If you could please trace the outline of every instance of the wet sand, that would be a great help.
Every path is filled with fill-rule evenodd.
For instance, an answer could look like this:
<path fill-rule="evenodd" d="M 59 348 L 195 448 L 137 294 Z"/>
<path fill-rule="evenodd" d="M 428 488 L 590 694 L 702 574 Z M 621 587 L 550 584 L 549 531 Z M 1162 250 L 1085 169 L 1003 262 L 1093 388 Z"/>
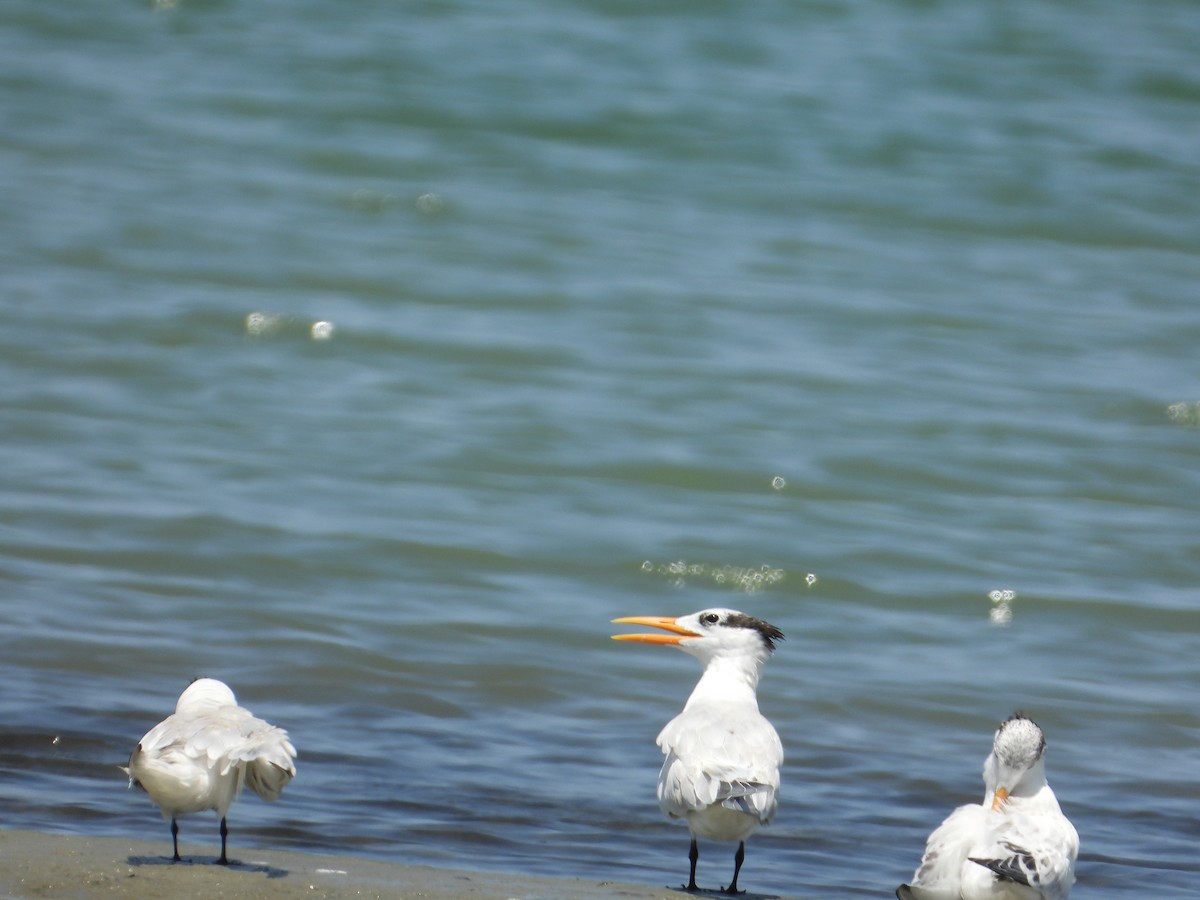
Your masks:
<path fill-rule="evenodd" d="M 128 897 L 140 900 L 207 900 L 211 898 L 261 898 L 267 900 L 298 898 L 410 898 L 414 900 L 467 900 L 474 897 L 510 900 L 600 900 L 614 897 L 629 900 L 677 900 L 693 896 L 683 891 L 605 881 L 548 878 L 398 864 L 348 857 L 253 849 L 232 853 L 229 867 L 216 865 L 212 848 L 181 845 L 182 863 L 172 863 L 164 853 L 164 844 L 111 838 L 67 836 L 25 831 L 0 831 L 0 898 L 67 898 Z M 746 893 L 742 900 L 766 900 L 777 895 Z"/>

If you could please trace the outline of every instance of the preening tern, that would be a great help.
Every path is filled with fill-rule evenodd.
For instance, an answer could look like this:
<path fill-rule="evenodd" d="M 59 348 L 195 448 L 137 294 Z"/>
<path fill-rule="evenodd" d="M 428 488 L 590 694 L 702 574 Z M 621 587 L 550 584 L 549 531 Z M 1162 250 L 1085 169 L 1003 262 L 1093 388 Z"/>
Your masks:
<path fill-rule="evenodd" d="M 171 823 L 175 862 L 179 860 L 177 819 L 180 815 L 212 809 L 220 816 L 221 854 L 218 863 L 227 864 L 227 811 L 245 785 L 265 800 L 274 801 L 295 774 L 294 760 L 296 752 L 285 731 L 257 718 L 238 704 L 230 687 L 215 679 L 203 678 L 193 681 L 179 697 L 175 712 L 148 732 L 133 751 L 126 769 L 131 784 L 142 787 Z"/>
<path fill-rule="evenodd" d="M 902 885 L 895 891 L 898 900 L 1065 900 L 1075 880 L 1074 869 L 1079 847 L 1078 833 L 1063 813 L 1045 777 L 1045 734 L 1032 720 L 1018 713 L 1001 723 L 994 736 L 993 750 L 984 763 L 983 774 L 986 787 L 983 803 L 958 807 L 930 836 L 921 862 L 910 884 Z"/>

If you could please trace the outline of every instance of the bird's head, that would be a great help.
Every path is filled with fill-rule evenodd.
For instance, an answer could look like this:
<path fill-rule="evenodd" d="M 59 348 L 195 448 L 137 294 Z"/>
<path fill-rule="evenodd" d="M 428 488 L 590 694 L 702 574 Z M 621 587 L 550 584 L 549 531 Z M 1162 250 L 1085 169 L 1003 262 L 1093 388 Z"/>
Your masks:
<path fill-rule="evenodd" d="M 1010 795 L 1028 795 L 1036 792 L 1045 783 L 1044 764 L 1046 741 L 1041 728 L 1032 720 L 1020 713 L 1016 713 L 1001 724 L 995 733 L 992 752 L 984 763 L 984 778 L 992 797 L 991 808 L 997 812 L 1004 808 Z"/>
<path fill-rule="evenodd" d="M 233 691 L 223 682 L 209 678 L 197 678 L 181 693 L 176 706 L 176 714 L 192 714 L 211 710 L 226 706 L 236 706 L 237 702 Z"/>
<path fill-rule="evenodd" d="M 706 663 L 718 657 L 741 657 L 764 660 L 773 652 L 776 640 L 782 640 L 784 636 L 779 629 L 760 619 L 735 610 L 724 608 L 711 608 L 676 618 L 656 616 L 637 616 L 614 619 L 614 623 L 644 625 L 661 629 L 664 633 L 642 633 L 614 635 L 612 639 L 663 645 L 676 646 Z"/>

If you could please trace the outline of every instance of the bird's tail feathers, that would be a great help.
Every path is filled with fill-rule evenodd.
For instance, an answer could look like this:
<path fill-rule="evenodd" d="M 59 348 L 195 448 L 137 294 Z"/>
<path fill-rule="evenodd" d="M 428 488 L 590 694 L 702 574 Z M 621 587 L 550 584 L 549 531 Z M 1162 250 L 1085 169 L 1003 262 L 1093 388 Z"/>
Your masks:
<path fill-rule="evenodd" d="M 142 786 L 138 780 L 134 777 L 128 766 L 118 766 L 117 768 L 127 776 L 128 780 L 127 790 L 135 787 L 142 788 Z"/>
<path fill-rule="evenodd" d="M 135 764 L 140 758 L 143 752 L 142 744 L 139 742 L 131 754 L 127 766 L 117 766 L 127 776 L 128 780 L 127 789 L 131 789 L 135 786 L 144 789 L 140 782 L 133 774 L 132 769 Z"/>

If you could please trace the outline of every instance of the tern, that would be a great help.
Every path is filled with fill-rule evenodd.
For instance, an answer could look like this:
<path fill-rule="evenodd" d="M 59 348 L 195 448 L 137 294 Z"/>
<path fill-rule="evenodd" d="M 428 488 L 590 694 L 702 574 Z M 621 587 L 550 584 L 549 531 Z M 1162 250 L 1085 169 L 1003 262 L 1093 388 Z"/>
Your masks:
<path fill-rule="evenodd" d="M 178 698 L 175 712 L 142 737 L 123 770 L 129 777 L 129 785 L 142 787 L 171 823 L 174 861 L 180 861 L 177 818 L 184 814 L 213 809 L 220 818 L 221 854 L 218 863 L 227 865 L 227 811 L 245 785 L 265 800 L 274 801 L 294 776 L 296 751 L 288 738 L 287 732 L 254 716 L 238 704 L 230 687 L 215 679 L 203 678 L 193 681 Z"/>
<path fill-rule="evenodd" d="M 666 757 L 658 779 L 657 796 L 663 812 L 672 819 L 685 818 L 691 835 L 689 880 L 684 890 L 696 892 L 697 838 L 738 842 L 732 879 L 724 893 L 738 894 L 738 878 L 745 856 L 745 841 L 760 825 L 769 823 L 776 811 L 783 751 L 777 731 L 759 711 L 756 691 L 762 670 L 783 632 L 764 621 L 735 610 L 716 607 L 677 618 L 649 616 L 617 618 L 613 622 L 661 628 L 666 634 L 620 634 L 613 639 L 679 647 L 702 662 L 704 672 L 680 713 L 663 728 L 656 741 Z"/>
<path fill-rule="evenodd" d="M 1079 847 L 1077 831 L 1062 812 L 1045 774 L 1046 741 L 1042 730 L 1030 719 L 1018 713 L 1001 723 L 994 736 L 993 749 L 982 768 L 986 789 L 982 803 L 962 806 L 953 811 L 931 835 L 911 884 L 899 886 L 896 897 L 905 900 L 1065 900 L 1075 879 L 1074 869 Z"/>

